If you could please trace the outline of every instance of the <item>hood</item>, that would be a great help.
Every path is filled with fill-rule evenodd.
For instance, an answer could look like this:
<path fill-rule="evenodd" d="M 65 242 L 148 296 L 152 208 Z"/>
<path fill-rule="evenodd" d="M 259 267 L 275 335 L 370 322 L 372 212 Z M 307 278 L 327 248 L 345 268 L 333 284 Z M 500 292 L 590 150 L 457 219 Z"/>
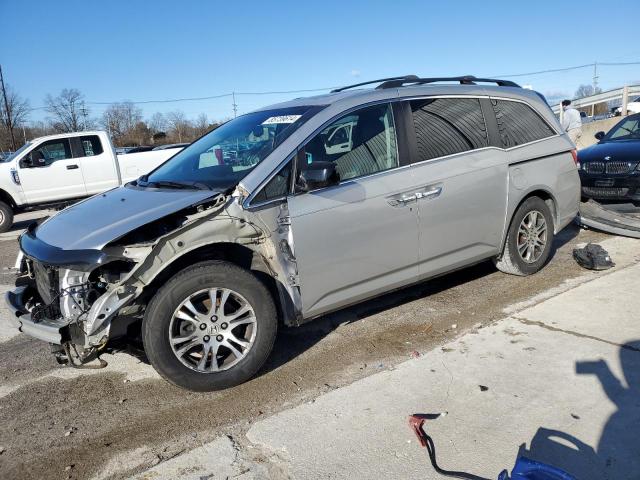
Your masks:
<path fill-rule="evenodd" d="M 65 209 L 38 226 L 35 232 L 37 238 L 50 245 L 66 250 L 88 249 L 93 250 L 101 249 L 110 242 L 144 225 L 197 203 L 218 194 L 209 190 L 191 190 L 145 189 L 129 186 L 123 186 L 95 196 Z"/>
<path fill-rule="evenodd" d="M 640 158 L 640 140 L 623 140 L 619 141 L 615 141 L 599 143 L 578 151 L 578 159 L 580 162 L 591 161 L 606 161 L 604 157 L 610 157 L 609 161 L 638 161 Z"/>

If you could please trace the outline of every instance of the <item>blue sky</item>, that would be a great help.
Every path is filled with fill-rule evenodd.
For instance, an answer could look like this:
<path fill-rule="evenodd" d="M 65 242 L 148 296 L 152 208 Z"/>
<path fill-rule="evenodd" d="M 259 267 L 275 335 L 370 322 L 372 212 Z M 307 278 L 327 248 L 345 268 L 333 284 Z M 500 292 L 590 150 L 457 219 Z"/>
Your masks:
<path fill-rule="evenodd" d="M 0 0 L 0 60 L 6 81 L 37 108 L 47 93 L 57 94 L 62 88 L 78 88 L 89 101 L 150 100 L 208 96 L 230 92 L 253 92 L 307 89 L 334 86 L 399 74 L 438 75 L 502 75 L 599 62 L 640 61 L 640 47 L 626 24 L 625 13 L 637 15 L 637 0 L 615 2 L 615 11 L 608 11 L 603 1 L 438 1 L 271 1 L 120 1 L 54 1 Z M 591 83 L 592 70 L 586 69 L 513 79 L 522 84 L 528 84 L 548 95 L 571 95 L 580 83 Z M 141 105 L 145 115 L 179 109 L 194 118 L 204 112 L 211 120 L 232 116 L 231 98 L 215 100 Z M 640 66 L 600 67 L 600 85 L 605 89 L 640 80 Z M 300 94 L 237 96 L 238 113 Z M 99 116 L 105 107 L 91 104 L 92 116 Z M 32 120 L 45 116 L 43 110 L 32 111 Z M 627 33 L 614 33 L 619 26 Z"/>

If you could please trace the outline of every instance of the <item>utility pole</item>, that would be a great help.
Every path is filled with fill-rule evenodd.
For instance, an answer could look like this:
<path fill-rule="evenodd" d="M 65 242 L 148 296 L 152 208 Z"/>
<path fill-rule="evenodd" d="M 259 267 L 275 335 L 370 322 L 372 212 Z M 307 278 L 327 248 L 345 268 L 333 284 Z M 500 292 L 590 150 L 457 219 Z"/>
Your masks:
<path fill-rule="evenodd" d="M 598 77 L 599 79 L 597 72 L 597 61 L 594 61 L 593 81 L 592 86 L 594 95 L 598 93 L 597 88 L 598 90 Z M 595 104 L 591 104 L 591 116 L 593 117 L 595 114 Z"/>
<path fill-rule="evenodd" d="M 234 114 L 234 118 L 238 117 L 237 116 L 237 106 L 235 98 L 235 92 L 232 92 L 232 105 Z"/>
<path fill-rule="evenodd" d="M 7 96 L 1 66 L 0 67 L 0 83 L 2 90 L 3 97 L 4 101 L 6 118 L 6 124 L 9 130 L 10 135 L 12 144 L 12 147 L 14 151 L 17 149 L 14 135 L 13 130 L 12 119 L 11 117 L 12 113 L 10 110 L 7 98 Z"/>
<path fill-rule="evenodd" d="M 82 102 L 81 113 L 83 117 L 83 131 L 86 131 L 87 129 L 87 109 L 86 109 L 84 101 Z"/>

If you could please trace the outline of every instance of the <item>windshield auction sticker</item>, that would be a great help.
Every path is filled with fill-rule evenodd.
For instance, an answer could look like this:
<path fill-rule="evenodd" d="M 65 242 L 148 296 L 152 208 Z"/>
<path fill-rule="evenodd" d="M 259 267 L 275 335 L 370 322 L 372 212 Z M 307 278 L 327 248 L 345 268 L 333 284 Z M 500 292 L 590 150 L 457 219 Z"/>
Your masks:
<path fill-rule="evenodd" d="M 277 124 L 288 124 L 293 123 L 299 119 L 302 115 L 284 115 L 282 116 L 276 116 L 270 117 L 263 122 L 262 121 L 262 125 Z"/>

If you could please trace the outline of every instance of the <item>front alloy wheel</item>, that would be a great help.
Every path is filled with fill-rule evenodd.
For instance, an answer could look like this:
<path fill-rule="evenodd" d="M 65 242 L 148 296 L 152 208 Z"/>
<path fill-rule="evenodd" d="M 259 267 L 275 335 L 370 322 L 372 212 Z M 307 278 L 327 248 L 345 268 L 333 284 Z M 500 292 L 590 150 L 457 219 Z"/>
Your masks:
<path fill-rule="evenodd" d="M 202 373 L 215 372 L 231 368 L 247 356 L 255 341 L 257 324 L 254 310 L 246 299 L 240 294 L 230 289 L 215 287 L 196 292 L 183 301 L 174 312 L 169 328 L 169 339 L 174 354 L 187 367 Z"/>
<path fill-rule="evenodd" d="M 209 391 L 231 387 L 249 380 L 262 366 L 271 352 L 277 332 L 277 313 L 272 297 L 265 285 L 252 272 L 225 261 L 209 261 L 193 265 L 177 273 L 155 294 L 146 309 L 142 327 L 143 344 L 150 363 L 165 379 L 178 386 L 195 391 Z"/>

